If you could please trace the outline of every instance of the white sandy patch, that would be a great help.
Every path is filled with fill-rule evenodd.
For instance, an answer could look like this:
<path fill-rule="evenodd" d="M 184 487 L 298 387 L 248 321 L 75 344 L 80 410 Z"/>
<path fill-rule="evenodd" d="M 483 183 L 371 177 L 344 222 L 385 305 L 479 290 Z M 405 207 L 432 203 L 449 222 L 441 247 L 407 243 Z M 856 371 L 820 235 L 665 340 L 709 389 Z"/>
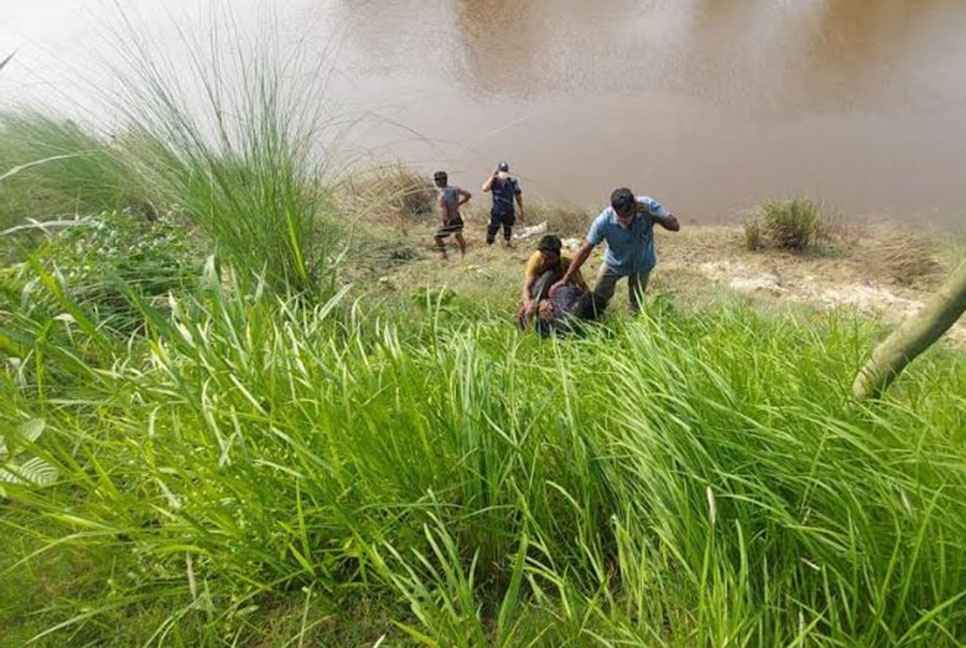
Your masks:
<path fill-rule="evenodd" d="M 700 271 L 709 279 L 717 283 L 726 283 L 733 290 L 743 293 L 762 293 L 799 302 L 811 303 L 828 308 L 851 307 L 872 315 L 880 315 L 889 322 L 897 323 L 917 313 L 925 303 L 921 300 L 904 297 L 879 284 L 855 282 L 838 282 L 819 279 L 812 275 L 796 278 L 783 275 L 776 270 L 763 273 L 731 260 L 700 263 Z M 966 325 L 958 323 L 946 335 L 959 345 L 966 345 Z"/>

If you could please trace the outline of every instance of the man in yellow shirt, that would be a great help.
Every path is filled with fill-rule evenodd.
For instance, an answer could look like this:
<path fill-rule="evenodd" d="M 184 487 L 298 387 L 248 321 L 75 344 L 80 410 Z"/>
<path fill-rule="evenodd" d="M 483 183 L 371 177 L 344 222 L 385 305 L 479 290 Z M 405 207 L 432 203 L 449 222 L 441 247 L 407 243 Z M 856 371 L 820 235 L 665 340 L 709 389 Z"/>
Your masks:
<path fill-rule="evenodd" d="M 526 328 L 528 321 L 535 311 L 540 300 L 546 298 L 550 287 L 562 279 L 571 263 L 571 257 L 561 254 L 561 241 L 556 235 L 546 235 L 539 242 L 537 251 L 533 253 L 526 264 L 521 295 L 522 303 L 517 313 L 517 318 L 522 328 Z M 579 271 L 571 277 L 572 282 L 584 291 L 588 290 L 587 285 Z"/>

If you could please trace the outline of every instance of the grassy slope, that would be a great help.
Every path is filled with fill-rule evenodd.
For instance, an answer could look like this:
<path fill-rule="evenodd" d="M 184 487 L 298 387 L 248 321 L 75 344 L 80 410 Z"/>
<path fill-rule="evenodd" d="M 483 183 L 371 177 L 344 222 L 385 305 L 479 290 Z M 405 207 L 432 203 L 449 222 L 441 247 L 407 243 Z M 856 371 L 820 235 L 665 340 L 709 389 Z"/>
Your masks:
<path fill-rule="evenodd" d="M 963 358 L 941 349 L 913 369 L 887 403 L 861 408 L 848 403 L 846 385 L 876 335 L 870 323 L 849 315 L 766 315 L 702 292 L 692 299 L 659 273 L 649 317 L 631 324 L 621 314 L 589 338 L 549 344 L 517 333 L 507 322 L 524 251 L 474 250 L 466 261 L 444 263 L 375 225 L 360 233 L 346 274 L 361 278 L 383 274 L 379 255 L 409 245 L 422 259 L 398 260 L 391 286 L 380 284 L 355 316 L 346 300 L 328 312 L 265 300 L 248 303 L 217 293 L 175 310 L 178 330 L 157 319 L 150 340 L 103 338 L 107 351 L 76 329 L 70 346 L 83 365 L 48 351 L 48 391 L 38 399 L 36 374 L 4 374 L 4 420 L 43 415 L 50 428 L 40 450 L 62 469 L 62 484 L 52 490 L 19 492 L 5 508 L 0 622 L 11 645 L 70 619 L 78 621 L 40 641 L 41 645 L 136 644 L 163 636 L 166 645 L 221 645 L 238 636 L 247 645 L 371 645 L 385 634 L 389 646 L 411 642 L 393 620 L 446 645 L 604 643 L 695 645 L 734 643 L 949 645 L 966 630 L 955 600 L 966 577 L 963 452 Z M 16 567 L 14 561 L 48 545 L 50 550 Z M 450 283 L 452 298 L 423 288 Z"/>

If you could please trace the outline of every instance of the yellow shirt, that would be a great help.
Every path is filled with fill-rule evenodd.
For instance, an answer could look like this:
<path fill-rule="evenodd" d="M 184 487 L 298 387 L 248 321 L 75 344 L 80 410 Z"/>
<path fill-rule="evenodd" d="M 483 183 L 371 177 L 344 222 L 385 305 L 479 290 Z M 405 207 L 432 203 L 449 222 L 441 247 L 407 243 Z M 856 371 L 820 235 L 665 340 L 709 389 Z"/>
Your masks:
<path fill-rule="evenodd" d="M 548 267 L 544 267 L 544 256 L 538 251 L 533 253 L 526 263 L 525 270 L 525 277 L 528 279 L 537 279 L 546 271 L 551 270 L 555 270 L 555 279 L 559 280 L 564 276 L 572 261 L 570 257 L 566 255 L 561 255 L 557 268 Z M 582 278 L 579 269 L 575 276 Z"/>

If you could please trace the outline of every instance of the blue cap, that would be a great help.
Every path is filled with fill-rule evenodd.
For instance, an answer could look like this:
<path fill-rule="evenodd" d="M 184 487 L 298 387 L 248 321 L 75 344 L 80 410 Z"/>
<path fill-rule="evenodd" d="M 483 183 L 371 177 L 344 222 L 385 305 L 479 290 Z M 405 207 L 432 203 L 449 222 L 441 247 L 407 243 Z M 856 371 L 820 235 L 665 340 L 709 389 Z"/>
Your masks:
<path fill-rule="evenodd" d="M 509 166 L 507 162 L 501 162 L 498 166 L 498 171 L 507 172 L 509 171 Z"/>

